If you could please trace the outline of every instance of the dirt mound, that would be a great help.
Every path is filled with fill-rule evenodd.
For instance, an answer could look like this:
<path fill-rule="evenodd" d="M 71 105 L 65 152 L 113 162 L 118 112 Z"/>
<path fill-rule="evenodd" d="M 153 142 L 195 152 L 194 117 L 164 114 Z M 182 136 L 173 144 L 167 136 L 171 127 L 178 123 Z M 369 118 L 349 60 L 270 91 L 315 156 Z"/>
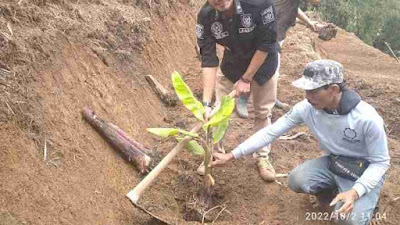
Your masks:
<path fill-rule="evenodd" d="M 140 177 L 134 167 L 125 161 L 81 118 L 80 111 L 86 105 L 91 106 L 100 115 L 118 125 L 137 140 L 153 148 L 157 147 L 152 137 L 145 132 L 145 128 L 152 126 L 163 126 L 167 116 L 165 108 L 147 85 L 143 75 L 151 73 L 157 77 L 169 77 L 164 73 L 155 74 L 146 60 L 144 45 L 155 45 L 155 38 L 150 36 L 166 19 L 167 12 L 177 12 L 187 4 L 175 1 L 163 2 L 131 1 L 46 1 L 0 1 L 0 44 L 1 90 L 0 94 L 1 164 L 0 176 L 3 181 L 0 190 L 1 201 L 0 212 L 2 216 L 31 224 L 45 223 L 50 224 L 92 224 L 101 221 L 107 224 L 135 223 L 140 225 L 150 218 L 134 208 L 125 197 L 126 193 L 140 181 Z M 162 69 L 168 59 L 164 58 L 156 64 Z M 43 160 L 45 142 L 48 154 L 47 159 Z M 171 67 L 179 68 L 180 61 L 176 60 Z M 178 16 L 168 16 L 170 20 Z"/>
<path fill-rule="evenodd" d="M 146 133 L 145 128 L 178 126 L 189 130 L 195 122 L 181 104 L 169 109 L 162 104 L 145 81 L 144 76 L 150 73 L 166 87 L 171 89 L 168 75 L 174 70 L 179 70 L 195 93 L 201 93 L 201 79 L 199 62 L 196 57 L 194 28 L 196 11 L 203 2 L 186 0 L 153 1 L 135 0 L 62 0 L 8 1 L 0 0 L 0 154 L 0 224 L 157 224 L 153 219 L 133 206 L 124 195 L 141 180 L 139 172 L 106 143 L 82 118 L 80 112 L 85 105 L 91 106 L 98 115 L 122 128 L 136 140 L 164 155 L 174 146 L 175 142 L 159 140 Z M 388 56 L 364 44 L 353 35 L 340 30 L 336 38 L 324 43 L 303 26 L 299 25 L 290 30 L 283 52 L 279 94 L 281 100 L 293 104 L 303 98 L 303 93 L 290 87 L 292 80 L 298 77 L 305 64 L 321 57 L 337 60 L 344 64 L 351 86 L 356 88 L 384 116 L 390 136 L 390 148 L 393 159 L 380 204 L 387 212 L 386 224 L 397 224 L 400 203 L 391 200 L 400 195 L 399 177 L 399 93 L 397 89 L 399 65 Z M 282 179 L 277 183 L 264 183 L 258 177 L 253 159 L 249 157 L 215 171 L 216 186 L 211 221 L 217 217 L 216 224 L 329 224 L 324 221 L 308 221 L 306 214 L 321 209 L 314 209 L 307 196 L 295 194 L 288 189 L 286 181 Z M 190 209 L 197 204 L 197 194 L 203 180 L 194 173 L 201 160 L 183 152 L 167 168 L 141 199 L 141 204 L 150 211 L 162 217 L 180 224 L 196 224 L 202 215 L 194 214 Z M 319 154 L 317 143 L 312 136 L 304 135 L 295 140 L 275 142 L 272 157 L 277 172 L 286 173 L 303 161 Z M 225 148 L 231 149 L 252 134 L 252 121 L 233 117 Z M 277 109 L 274 113 L 274 120 L 285 112 Z M 46 160 L 43 153 L 45 144 L 48 154 Z M 308 131 L 304 126 L 293 131 Z"/>

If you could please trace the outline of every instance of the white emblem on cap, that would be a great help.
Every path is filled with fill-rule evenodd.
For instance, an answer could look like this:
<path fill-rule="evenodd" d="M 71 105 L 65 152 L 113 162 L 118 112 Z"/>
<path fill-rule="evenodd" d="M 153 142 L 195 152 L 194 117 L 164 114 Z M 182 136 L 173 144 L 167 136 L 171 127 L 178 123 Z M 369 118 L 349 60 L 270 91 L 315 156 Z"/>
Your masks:
<path fill-rule="evenodd" d="M 199 24 L 197 24 L 195 28 L 195 33 L 196 31 L 197 38 L 202 39 L 203 39 L 204 27 L 203 25 Z"/>
<path fill-rule="evenodd" d="M 261 15 L 264 26 L 265 25 L 274 21 L 275 20 L 275 16 L 274 15 L 272 6 L 271 6 L 267 8 L 261 12 Z"/>

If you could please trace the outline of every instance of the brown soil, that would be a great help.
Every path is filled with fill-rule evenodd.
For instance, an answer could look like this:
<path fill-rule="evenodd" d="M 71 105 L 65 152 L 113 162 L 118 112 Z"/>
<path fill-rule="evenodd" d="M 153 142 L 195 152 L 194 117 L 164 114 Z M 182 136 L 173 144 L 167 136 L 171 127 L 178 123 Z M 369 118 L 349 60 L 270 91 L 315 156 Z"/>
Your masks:
<path fill-rule="evenodd" d="M 169 74 L 174 70 L 179 71 L 196 94 L 201 95 L 200 66 L 196 56 L 194 31 L 195 15 L 203 1 L 181 0 L 158 1 L 124 0 L 0 0 L 0 224 L 157 224 L 155 220 L 132 205 L 124 195 L 141 181 L 141 176 L 132 164 L 126 161 L 82 119 L 80 112 L 84 106 L 90 106 L 104 119 L 119 126 L 136 140 L 155 150 L 162 157 L 177 143 L 171 140 L 161 140 L 144 131 L 148 127 L 168 127 L 177 126 L 189 130 L 196 122 L 182 105 L 166 108 L 146 83 L 144 75 L 151 74 L 170 90 Z M 303 93 L 290 87 L 291 82 L 298 77 L 306 63 L 319 58 L 335 59 L 345 66 L 349 85 L 356 90 L 384 116 L 387 127 L 392 166 L 389 171 L 380 202 L 381 209 L 386 211 L 385 224 L 398 224 L 400 203 L 392 199 L 399 197 L 400 155 L 400 96 L 398 91 L 400 64 L 378 50 L 366 45 L 353 35 L 340 30 L 336 38 L 326 42 L 321 40 L 301 24 L 291 29 L 284 45 L 279 94 L 281 100 L 293 104 L 303 99 Z M 259 179 L 254 161 L 250 156 L 215 170 L 214 207 L 207 217 L 211 221 L 221 212 L 214 224 L 330 224 L 326 222 L 306 220 L 307 212 L 322 212 L 321 208 L 314 208 L 307 195 L 293 193 L 288 189 L 286 180 L 281 178 L 278 183 L 265 183 Z M 182 151 L 144 194 L 139 202 L 143 207 L 166 220 L 180 224 L 195 224 L 202 216 L 191 211 L 198 203 L 198 195 L 203 179 L 194 173 L 202 159 Z M 312 136 L 304 135 L 294 140 L 274 142 L 272 159 L 277 172 L 286 173 L 305 160 L 319 156 L 318 144 Z M 251 120 L 244 120 L 234 116 L 225 143 L 229 151 L 253 133 Z M 274 120 L 282 115 L 284 111 L 275 109 Z M 308 131 L 306 127 L 299 127 L 291 132 Z M 48 154 L 44 161 L 45 142 Z"/>

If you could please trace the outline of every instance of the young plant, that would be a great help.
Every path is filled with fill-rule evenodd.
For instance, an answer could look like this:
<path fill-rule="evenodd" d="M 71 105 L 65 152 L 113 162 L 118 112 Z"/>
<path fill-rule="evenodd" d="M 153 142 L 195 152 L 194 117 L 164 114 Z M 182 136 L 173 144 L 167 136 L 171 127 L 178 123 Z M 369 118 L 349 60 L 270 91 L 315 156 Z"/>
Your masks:
<path fill-rule="evenodd" d="M 148 131 L 156 135 L 167 138 L 168 137 L 174 137 L 180 142 L 185 136 L 189 136 L 193 138 L 193 140 L 189 141 L 186 147 L 192 154 L 204 156 L 205 173 L 204 180 L 205 188 L 204 197 L 203 202 L 210 206 L 211 202 L 212 187 L 214 184 L 214 180 L 212 176 L 212 169 L 210 165 L 212 161 L 212 154 L 214 147 L 223 137 L 227 129 L 229 122 L 229 118 L 233 111 L 235 102 L 233 98 L 229 96 L 224 96 L 221 101 L 220 105 L 215 108 L 210 118 L 207 121 L 204 117 L 205 110 L 201 102 L 197 100 L 190 89 L 183 80 L 181 76 L 178 72 L 174 71 L 171 76 L 173 85 L 177 95 L 185 107 L 190 110 L 197 119 L 203 122 L 202 128 L 203 128 L 205 138 L 201 137 L 198 133 L 186 131 L 178 128 L 147 128 Z"/>

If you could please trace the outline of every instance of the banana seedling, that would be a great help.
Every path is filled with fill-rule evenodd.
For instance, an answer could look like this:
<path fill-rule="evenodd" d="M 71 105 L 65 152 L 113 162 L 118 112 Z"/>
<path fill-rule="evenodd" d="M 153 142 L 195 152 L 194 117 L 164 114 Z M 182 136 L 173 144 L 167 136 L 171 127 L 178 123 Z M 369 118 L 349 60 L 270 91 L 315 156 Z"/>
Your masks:
<path fill-rule="evenodd" d="M 148 128 L 147 130 L 152 133 L 161 137 L 167 138 L 168 137 L 173 137 L 180 141 L 188 136 L 192 138 L 186 145 L 186 149 L 195 155 L 202 155 L 204 158 L 205 171 L 204 182 L 204 203 L 211 205 L 211 193 L 214 182 L 212 175 L 212 169 L 210 165 L 212 161 L 212 154 L 214 147 L 223 137 L 228 127 L 230 117 L 234 109 L 235 100 L 230 96 L 224 96 L 218 108 L 214 109 L 210 117 L 207 121 L 204 117 L 205 110 L 201 102 L 196 99 L 191 90 L 184 81 L 179 73 L 175 71 L 172 74 L 172 83 L 177 95 L 183 104 L 198 120 L 202 122 L 202 129 L 198 132 L 191 132 L 178 128 Z"/>

